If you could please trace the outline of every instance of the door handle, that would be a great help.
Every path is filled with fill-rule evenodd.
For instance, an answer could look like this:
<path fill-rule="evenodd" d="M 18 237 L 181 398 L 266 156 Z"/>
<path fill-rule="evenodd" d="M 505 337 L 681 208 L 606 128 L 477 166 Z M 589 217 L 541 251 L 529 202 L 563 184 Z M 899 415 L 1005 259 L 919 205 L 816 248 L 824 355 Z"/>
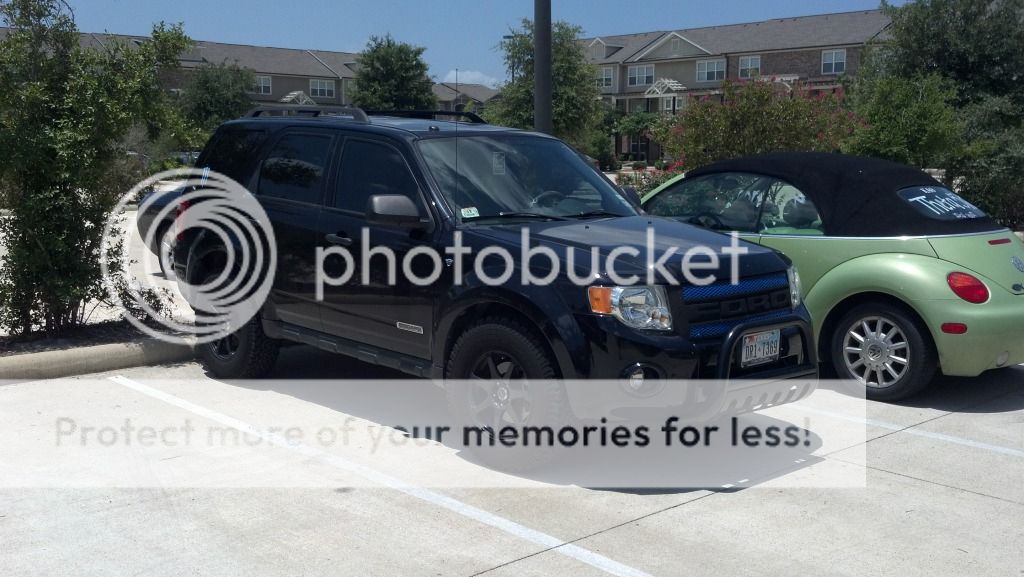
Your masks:
<path fill-rule="evenodd" d="M 354 240 L 346 236 L 341 236 L 337 234 L 325 234 L 325 240 L 329 243 L 337 245 L 346 246 L 351 246 Z"/>

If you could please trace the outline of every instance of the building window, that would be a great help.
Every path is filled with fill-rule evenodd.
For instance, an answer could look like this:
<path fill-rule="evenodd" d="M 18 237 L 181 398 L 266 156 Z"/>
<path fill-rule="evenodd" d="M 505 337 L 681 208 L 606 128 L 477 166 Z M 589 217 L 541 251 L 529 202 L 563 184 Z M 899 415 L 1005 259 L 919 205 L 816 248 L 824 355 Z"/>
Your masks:
<path fill-rule="evenodd" d="M 725 76 L 726 64 L 726 60 L 706 60 L 697 62 L 697 82 L 706 82 L 720 80 L 724 80 Z"/>
<path fill-rule="evenodd" d="M 680 38 L 673 38 L 670 43 L 671 47 L 671 53 L 679 53 L 681 50 L 682 43 Z"/>
<path fill-rule="evenodd" d="M 272 79 L 270 76 L 258 75 L 255 78 L 255 83 L 253 91 L 257 94 L 264 95 L 270 95 L 272 92 Z"/>
<path fill-rule="evenodd" d="M 335 98 L 335 84 L 334 80 L 316 79 L 310 79 L 310 96 L 314 97 L 329 98 Z"/>
<path fill-rule="evenodd" d="M 648 151 L 648 139 L 642 135 L 629 135 L 629 154 L 631 154 L 633 160 L 646 160 Z"/>
<path fill-rule="evenodd" d="M 662 97 L 662 111 L 667 112 L 680 111 L 683 107 L 684 97 L 677 96 L 673 97 Z"/>
<path fill-rule="evenodd" d="M 613 85 L 614 71 L 613 67 L 602 67 L 599 73 L 597 81 L 598 86 L 603 88 L 612 87 Z"/>
<path fill-rule="evenodd" d="M 654 80 L 654 65 L 642 65 L 640 66 L 632 66 L 628 68 L 628 86 L 640 86 L 653 84 Z"/>
<path fill-rule="evenodd" d="M 846 70 L 846 49 L 838 49 L 836 50 L 826 50 L 822 52 L 822 74 L 843 74 Z"/>
<path fill-rule="evenodd" d="M 744 79 L 754 78 L 760 76 L 761 62 L 761 56 L 745 56 L 739 58 L 739 78 Z"/>

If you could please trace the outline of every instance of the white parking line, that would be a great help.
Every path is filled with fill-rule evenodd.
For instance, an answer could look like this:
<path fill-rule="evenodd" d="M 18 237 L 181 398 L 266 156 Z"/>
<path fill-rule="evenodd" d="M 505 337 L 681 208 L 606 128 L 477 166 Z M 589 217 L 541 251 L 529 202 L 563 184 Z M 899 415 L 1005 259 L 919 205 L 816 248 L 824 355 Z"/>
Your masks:
<path fill-rule="evenodd" d="M 465 517 L 493 527 L 531 543 L 545 547 L 610 574 L 622 577 L 654 577 L 649 574 L 578 546 L 465 503 L 443 494 L 410 484 L 397 478 L 302 443 L 288 440 L 279 435 L 264 431 L 253 425 L 188 401 L 122 376 L 109 376 L 110 380 L 135 391 L 232 428 L 254 435 L 268 442 L 362 477 L 370 481 L 402 492 L 410 496 L 446 509 Z"/>
<path fill-rule="evenodd" d="M 847 415 L 839 413 L 806 407 L 799 404 L 792 404 L 791 408 L 820 415 L 899 432 L 985 450 L 1017 457 L 1024 457 L 1024 450 L 998 445 L 991 444 L 951 435 L 912 428 L 917 425 L 906 426 L 880 421 Z"/>

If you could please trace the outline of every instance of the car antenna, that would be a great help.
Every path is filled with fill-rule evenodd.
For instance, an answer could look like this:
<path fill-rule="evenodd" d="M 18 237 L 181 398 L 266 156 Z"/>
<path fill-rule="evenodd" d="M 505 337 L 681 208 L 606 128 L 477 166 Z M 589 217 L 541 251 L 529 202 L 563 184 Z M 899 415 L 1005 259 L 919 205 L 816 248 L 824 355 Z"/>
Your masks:
<path fill-rule="evenodd" d="M 456 198 L 462 199 L 460 188 L 461 179 L 459 171 L 459 121 L 457 116 L 453 118 L 455 126 L 455 181 L 456 185 L 455 194 Z M 456 97 L 452 104 L 453 108 L 457 110 L 460 93 L 459 90 L 459 69 L 455 68 L 455 87 Z"/>

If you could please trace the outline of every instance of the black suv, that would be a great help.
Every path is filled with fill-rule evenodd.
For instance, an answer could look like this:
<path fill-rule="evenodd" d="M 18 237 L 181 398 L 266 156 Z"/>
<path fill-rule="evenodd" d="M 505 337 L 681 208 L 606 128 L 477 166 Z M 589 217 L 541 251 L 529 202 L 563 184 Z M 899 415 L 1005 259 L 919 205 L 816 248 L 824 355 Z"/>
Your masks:
<path fill-rule="evenodd" d="M 815 378 L 817 368 L 808 314 L 800 300 L 798 278 L 785 257 L 769 249 L 739 242 L 749 253 L 741 257 L 727 255 L 732 238 L 674 221 L 645 215 L 622 191 L 560 140 L 541 134 L 489 125 L 469 113 L 367 113 L 356 108 L 296 108 L 275 110 L 259 109 L 219 128 L 196 163 L 235 179 L 257 198 L 274 226 L 278 263 L 272 290 L 259 315 L 224 340 L 201 347 L 200 355 L 214 375 L 227 378 L 261 376 L 273 367 L 281 341 L 296 341 L 428 378 L 468 380 L 477 377 L 492 387 L 518 379 L 615 379 L 623 383 L 623 395 L 648 396 L 657 382 L 672 379 L 722 379 L 736 384 L 701 393 L 711 412 L 729 403 L 734 410 L 796 400 L 810 391 L 777 382 L 792 377 Z M 173 263 L 179 282 L 196 283 L 224 266 L 222 239 L 191 228 L 178 236 Z M 389 279 L 387 259 L 376 254 L 365 272 L 358 251 L 385 247 L 401 259 L 412 251 L 436 250 L 441 255 L 439 275 L 428 284 L 414 283 L 405 273 Z M 647 245 L 678 278 L 687 248 L 708 247 L 698 259 L 703 275 L 715 273 L 720 282 L 672 284 L 659 268 L 654 282 L 648 282 Z M 477 271 L 468 257 L 461 268 L 444 248 L 459 244 L 473 252 L 504 249 L 514 257 L 510 262 L 490 253 Z M 521 282 L 523 249 L 546 252 L 549 257 L 529 260 L 528 272 L 539 278 L 554 272 L 547 284 Z M 319 287 L 314 272 L 318 265 L 329 278 L 340 278 L 350 264 L 355 269 L 347 282 Z M 577 413 L 586 413 L 586 392 L 575 391 L 567 399 Z M 356 256 L 350 263 L 336 256 L 318 257 L 332 247 L 343 247 Z M 410 268 L 421 278 L 432 261 L 422 254 Z M 738 282 L 730 282 L 733 259 L 740 257 Z M 512 269 L 509 278 L 499 278 L 501 266 Z M 632 285 L 614 281 L 636 275 Z M 760 389 L 774 382 L 778 392 Z"/>

